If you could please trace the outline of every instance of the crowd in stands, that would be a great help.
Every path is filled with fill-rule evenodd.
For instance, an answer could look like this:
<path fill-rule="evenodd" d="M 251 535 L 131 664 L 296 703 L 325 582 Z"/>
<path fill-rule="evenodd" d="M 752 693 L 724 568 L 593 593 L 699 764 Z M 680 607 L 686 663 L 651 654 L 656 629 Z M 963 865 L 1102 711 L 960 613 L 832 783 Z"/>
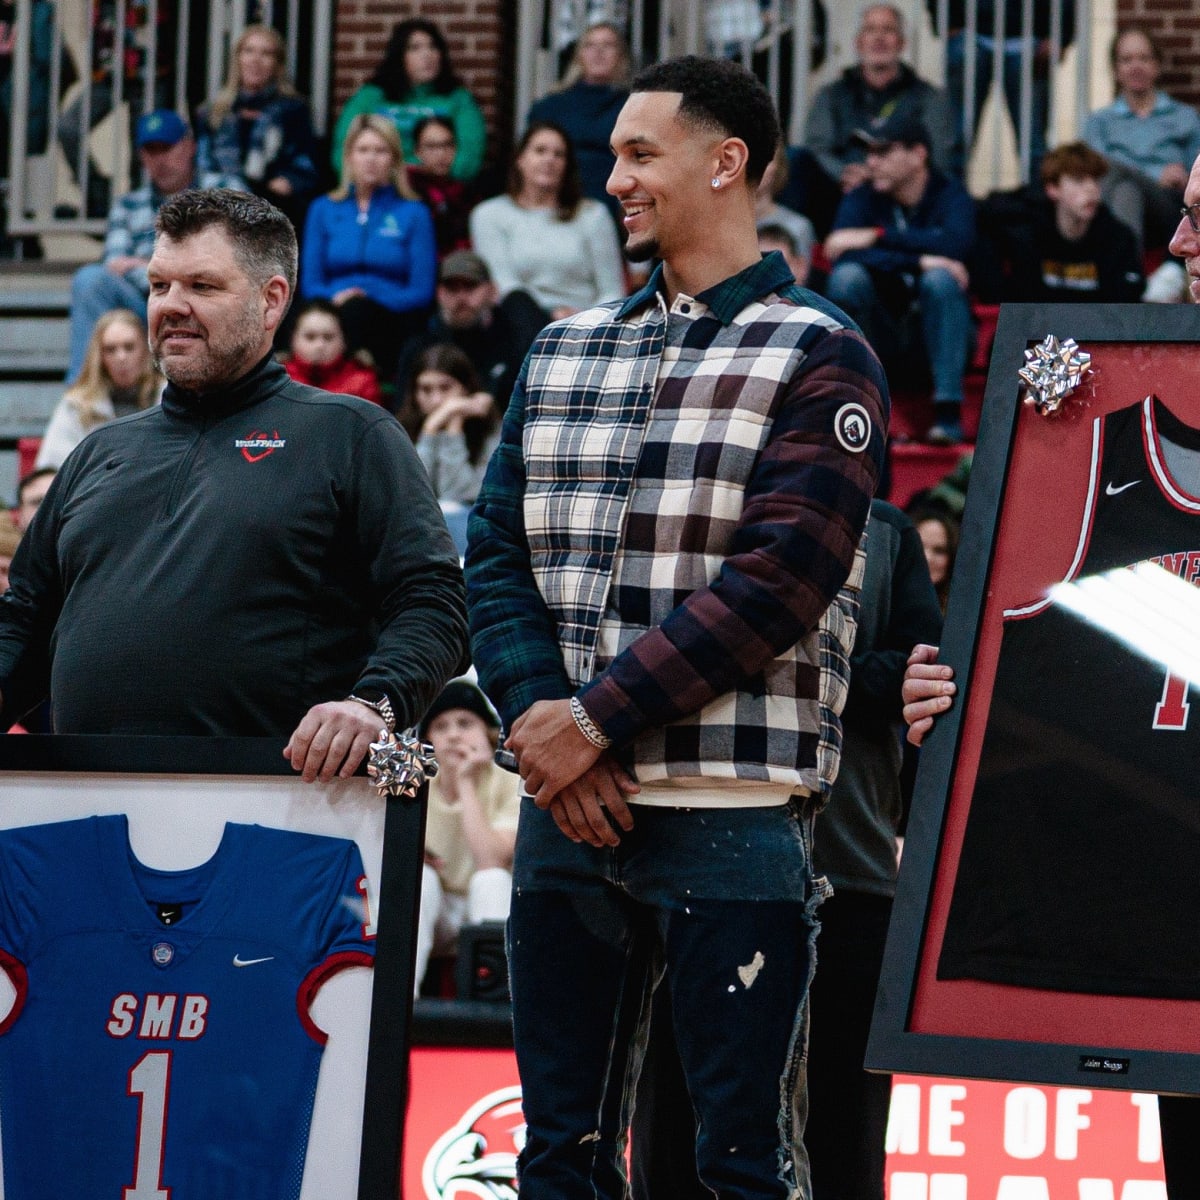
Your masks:
<path fill-rule="evenodd" d="M 103 257 L 76 272 L 72 293 L 69 386 L 46 431 L 36 466 L 53 470 L 94 427 L 155 402 L 163 384 L 144 348 L 147 276 L 156 213 L 170 196 L 192 185 L 250 190 L 283 208 L 302 236 L 298 299 L 276 346 L 293 379 L 388 406 L 412 437 L 459 543 L 526 351 L 541 328 L 553 320 L 626 295 L 643 277 L 622 261 L 620 211 L 605 187 L 613 160 L 608 139 L 628 92 L 632 58 L 622 24 L 599 20 L 578 33 L 559 85 L 535 102 L 506 164 L 489 147 L 481 108 L 453 69 L 452 47 L 434 22 L 413 18 L 396 24 L 377 69 L 338 114 L 329 155 L 320 149 L 307 103 L 287 77 L 284 40 L 268 25 L 250 25 L 234 44 L 224 87 L 190 118 L 162 106 L 140 117 L 131 132 L 144 183 L 114 199 L 94 171 L 83 204 L 110 204 Z M 1089 302 L 1186 299 L 1182 271 L 1170 262 L 1149 275 L 1178 220 L 1188 168 L 1200 149 L 1200 115 L 1158 89 L 1161 53 L 1145 30 L 1123 29 L 1111 49 L 1118 97 L 1089 116 L 1077 141 L 1046 147 L 1046 83 L 1052 44 L 1035 5 L 1030 182 L 1014 191 L 973 199 L 962 176 L 993 66 L 992 16 L 978 17 L 974 105 L 963 106 L 964 5 L 951 1 L 947 31 L 949 90 L 932 86 L 906 62 L 903 14 L 886 3 L 864 9 L 855 42 L 857 61 L 813 97 L 803 145 L 780 148 L 757 193 L 760 249 L 781 254 L 794 276 L 850 313 L 877 350 L 898 393 L 923 387 L 934 403 L 928 441 L 962 444 L 964 380 L 976 335 L 976 306 L 1006 300 Z M 443 766 L 432 802 L 421 953 L 427 958 L 465 920 L 497 908 L 475 898 L 472 871 L 509 868 L 514 779 L 490 766 L 497 722 L 482 695 L 463 684 L 426 721 Z M 943 609 L 955 555 L 958 517 L 953 486 L 918 496 L 911 511 Z M 1003 90 L 1015 122 L 1022 51 L 1019 34 L 1006 29 Z M 72 165 L 86 161 L 82 129 L 65 122 Z M 1074 6 L 1065 3 L 1057 45 L 1073 38 Z M 40 470 L 21 485 L 42 492 L 51 475 Z M 13 550 L 5 528 L 0 567 Z"/>
<path fill-rule="evenodd" d="M 644 277 L 622 260 L 620 215 L 607 189 L 610 131 L 627 94 L 632 59 L 621 20 L 595 20 L 564 43 L 561 81 L 533 104 L 510 156 L 490 155 L 481 109 L 454 69 L 451 46 L 434 21 L 410 18 L 396 23 L 377 68 L 338 114 L 328 161 L 319 150 L 308 107 L 287 76 L 283 39 L 268 25 L 249 26 L 233 45 L 225 86 L 188 120 L 165 108 L 140 118 L 133 139 L 147 182 L 112 205 L 103 261 L 82 269 L 75 280 L 69 381 L 77 379 L 97 317 L 115 306 L 143 313 L 153 214 L 169 195 L 190 185 L 246 187 L 282 206 L 303 236 L 299 302 L 323 301 L 335 310 L 308 322 L 340 327 L 344 345 L 337 371 L 375 369 L 381 402 L 398 411 L 414 396 L 410 368 L 417 355 L 441 339 L 465 349 L 483 390 L 502 408 L 519 357 L 546 322 L 625 295 Z M 948 88 L 935 87 L 905 62 L 906 30 L 899 8 L 879 3 L 862 11 L 855 41 L 856 60 L 813 96 L 802 145 L 782 147 L 760 187 L 758 221 L 767 248 L 782 253 L 795 274 L 853 315 L 881 354 L 901 395 L 924 391 L 934 406 L 924 434 L 930 442 L 963 442 L 964 376 L 976 345 L 979 306 L 1009 300 L 1185 300 L 1182 270 L 1161 253 L 1176 221 L 1188 166 L 1200 147 L 1200 114 L 1157 88 L 1162 54 L 1144 29 L 1124 28 L 1111 47 L 1117 99 L 1088 116 L 1078 140 L 1046 151 L 1046 88 L 1051 57 L 1074 38 L 1074 5 L 1063 4 L 1053 45 L 1046 13 L 1035 12 L 1032 47 L 1005 25 L 1002 91 L 1016 123 L 1022 72 L 1032 80 L 1029 184 L 976 199 L 963 185 L 963 173 L 995 58 L 995 13 L 983 3 L 974 20 L 975 96 L 955 84 L 967 54 L 964 4 L 947 10 Z M 298 304 L 277 344 L 286 352 L 300 309 Z M 473 315 L 446 318 L 474 290 Z M 313 358 L 314 378 L 331 378 L 329 364 Z M 296 371 L 306 351 L 291 348 Z"/>

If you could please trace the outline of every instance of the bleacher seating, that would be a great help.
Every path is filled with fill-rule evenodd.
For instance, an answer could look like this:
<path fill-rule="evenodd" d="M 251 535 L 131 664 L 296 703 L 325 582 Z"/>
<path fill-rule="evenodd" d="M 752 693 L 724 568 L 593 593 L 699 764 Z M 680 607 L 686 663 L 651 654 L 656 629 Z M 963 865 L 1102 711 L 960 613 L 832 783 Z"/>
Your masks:
<path fill-rule="evenodd" d="M 0 273 L 0 502 L 7 503 L 14 499 L 16 479 L 33 464 L 20 459 L 21 445 L 35 445 L 63 391 L 68 349 L 68 318 L 71 264 L 33 263 L 10 263 Z"/>

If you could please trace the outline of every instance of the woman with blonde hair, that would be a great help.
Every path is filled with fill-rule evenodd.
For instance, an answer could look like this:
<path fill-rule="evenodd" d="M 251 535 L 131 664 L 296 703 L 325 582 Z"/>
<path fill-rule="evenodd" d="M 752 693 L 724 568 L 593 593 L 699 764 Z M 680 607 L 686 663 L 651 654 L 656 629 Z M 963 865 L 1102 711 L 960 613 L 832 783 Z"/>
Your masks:
<path fill-rule="evenodd" d="M 569 138 L 575 151 L 584 195 L 605 204 L 615 212 L 615 201 L 607 194 L 605 186 L 612 167 L 613 158 L 609 143 L 618 113 L 628 97 L 631 68 L 630 48 L 620 28 L 609 22 L 597 22 L 590 25 L 577 41 L 571 61 L 558 85 L 531 107 L 526 123 L 550 122 L 561 128 Z"/>
<path fill-rule="evenodd" d="M 383 379 L 393 375 L 399 350 L 406 338 L 422 329 L 434 294 L 437 257 L 432 218 L 426 206 L 419 201 L 408 184 L 399 135 L 391 120 L 378 114 L 362 113 L 351 120 L 343 143 L 342 178 L 338 188 L 311 204 L 303 238 L 299 291 L 303 300 L 326 299 L 338 309 L 351 353 L 364 348 L 370 352 Z"/>
<path fill-rule="evenodd" d="M 282 208 L 295 224 L 303 224 L 304 210 L 319 186 L 315 136 L 308 104 L 297 92 L 287 73 L 285 43 L 280 33 L 269 25 L 247 25 L 232 47 L 226 84 L 197 114 L 197 164 L 200 171 L 219 171 L 240 176 L 251 190 Z"/>
<path fill-rule="evenodd" d="M 147 343 L 147 331 L 140 317 L 130 309 L 118 308 L 105 313 L 97 322 L 88 345 L 80 375 L 55 408 L 42 439 L 34 467 L 58 468 L 78 443 L 94 429 L 115 419 L 149 407 L 158 402 L 164 382 L 152 363 Z"/>

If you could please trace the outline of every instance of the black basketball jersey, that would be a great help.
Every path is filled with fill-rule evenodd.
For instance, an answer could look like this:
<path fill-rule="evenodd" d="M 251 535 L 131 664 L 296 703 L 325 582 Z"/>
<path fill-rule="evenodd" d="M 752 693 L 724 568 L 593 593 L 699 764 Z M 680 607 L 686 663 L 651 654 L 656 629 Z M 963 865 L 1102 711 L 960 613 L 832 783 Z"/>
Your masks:
<path fill-rule="evenodd" d="M 1163 454 L 1200 457 L 1200 431 L 1182 424 L 1154 396 L 1094 422 L 1090 484 L 1077 549 L 1066 580 L 1037 602 L 1008 611 L 988 722 L 938 969 L 939 978 L 968 978 L 1083 993 L 1200 998 L 1200 715 L 1189 710 L 1200 670 L 1200 500 L 1174 480 Z"/>

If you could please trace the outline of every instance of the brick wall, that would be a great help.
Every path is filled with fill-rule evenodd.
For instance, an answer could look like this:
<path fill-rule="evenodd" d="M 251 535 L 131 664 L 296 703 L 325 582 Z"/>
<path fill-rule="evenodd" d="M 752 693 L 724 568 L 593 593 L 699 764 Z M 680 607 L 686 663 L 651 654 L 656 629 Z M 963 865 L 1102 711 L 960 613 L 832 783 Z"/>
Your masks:
<path fill-rule="evenodd" d="M 1194 0 L 1117 0 L 1118 25 L 1134 23 L 1147 27 L 1164 54 L 1164 68 L 1160 85 L 1177 98 L 1195 104 L 1200 103 L 1200 8 Z M 1108 53 L 1106 47 L 1097 48 L 1099 53 Z"/>
<path fill-rule="evenodd" d="M 393 25 L 402 18 L 421 17 L 435 21 L 445 34 L 451 48 L 454 68 L 482 106 L 489 126 L 489 160 L 496 161 L 508 148 L 512 123 L 512 81 L 515 74 L 513 23 L 516 0 L 337 0 L 333 68 L 333 113 L 337 113 L 348 98 L 370 75 L 378 63 Z"/>

